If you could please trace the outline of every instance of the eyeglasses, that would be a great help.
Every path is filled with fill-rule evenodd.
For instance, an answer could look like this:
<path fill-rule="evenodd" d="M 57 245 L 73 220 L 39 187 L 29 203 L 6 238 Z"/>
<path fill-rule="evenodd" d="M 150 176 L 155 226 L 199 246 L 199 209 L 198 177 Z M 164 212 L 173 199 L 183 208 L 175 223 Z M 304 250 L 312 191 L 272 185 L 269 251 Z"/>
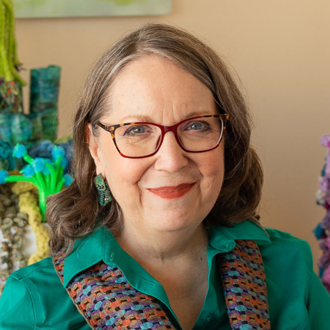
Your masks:
<path fill-rule="evenodd" d="M 220 144 L 226 124 L 229 118 L 229 114 L 221 114 L 219 115 L 209 115 L 193 117 L 180 122 L 172 126 L 164 126 L 148 122 L 134 122 L 108 126 L 98 122 L 97 125 L 111 134 L 112 139 L 120 155 L 127 158 L 143 158 L 151 156 L 157 153 L 163 142 L 164 136 L 167 132 L 173 132 L 178 143 L 184 151 L 194 153 L 206 152 L 215 149 Z"/>

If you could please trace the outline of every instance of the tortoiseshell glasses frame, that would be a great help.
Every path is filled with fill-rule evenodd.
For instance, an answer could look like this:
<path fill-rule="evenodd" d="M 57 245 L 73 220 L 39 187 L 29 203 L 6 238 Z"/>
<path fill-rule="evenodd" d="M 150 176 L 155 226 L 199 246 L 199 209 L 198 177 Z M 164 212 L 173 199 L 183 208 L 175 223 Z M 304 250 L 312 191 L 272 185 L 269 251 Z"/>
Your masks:
<path fill-rule="evenodd" d="M 149 157 L 157 153 L 162 144 L 164 137 L 167 132 L 173 132 L 178 143 L 184 151 L 192 153 L 198 153 L 210 151 L 218 147 L 222 139 L 224 130 L 226 129 L 226 124 L 229 119 L 229 114 L 219 114 L 217 115 L 210 115 L 198 116 L 184 120 L 174 125 L 170 126 L 159 125 L 159 124 L 148 122 L 137 122 L 123 123 L 115 125 L 105 125 L 100 122 L 97 123 L 98 126 L 110 133 L 114 144 L 117 150 L 122 157 L 129 158 L 144 158 Z M 126 132 L 130 129 L 130 133 L 134 129 L 141 129 L 145 130 L 147 127 L 148 131 L 147 134 L 151 135 L 149 130 L 152 129 L 156 131 L 156 136 L 154 133 L 152 142 L 156 142 L 155 147 L 149 148 L 144 148 L 147 144 L 143 135 L 145 132 L 133 132 L 140 140 L 139 142 L 141 146 L 139 148 L 144 150 L 139 152 L 137 147 L 135 141 L 128 141 L 127 145 L 129 145 L 136 155 L 124 153 L 120 148 L 116 140 L 116 136 L 121 138 L 126 135 Z M 218 125 L 219 131 L 204 134 L 202 129 L 195 129 L 188 126 L 186 130 L 193 138 L 189 143 L 195 147 L 188 148 L 184 145 L 182 137 L 180 137 L 183 133 L 177 130 L 190 122 L 195 125 L 208 125 L 212 122 L 212 125 Z M 207 141 L 205 137 L 197 132 L 202 132 L 203 135 L 212 134 L 213 141 Z M 201 150 L 191 150 L 198 146 L 198 144 L 202 145 L 205 144 Z M 130 135 L 126 139 L 130 140 Z M 205 122 L 200 120 L 204 118 Z M 195 135 L 199 135 L 196 139 Z M 219 119 L 216 121 L 213 119 Z M 129 128 L 126 126 L 132 126 Z M 204 133 L 206 130 L 204 127 Z M 192 121 L 199 120 L 196 122 Z M 119 130 L 121 134 L 119 135 Z M 206 145 L 212 143 L 211 145 Z M 148 151 L 149 149 L 153 151 Z"/>

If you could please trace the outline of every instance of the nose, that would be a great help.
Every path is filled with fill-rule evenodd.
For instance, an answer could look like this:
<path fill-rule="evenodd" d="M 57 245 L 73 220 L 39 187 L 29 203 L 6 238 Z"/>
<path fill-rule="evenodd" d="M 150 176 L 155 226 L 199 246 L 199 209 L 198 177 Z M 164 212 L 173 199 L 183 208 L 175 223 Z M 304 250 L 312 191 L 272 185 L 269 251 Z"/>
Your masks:
<path fill-rule="evenodd" d="M 177 141 L 175 137 L 174 132 L 168 131 L 164 136 L 163 141 L 161 146 L 156 154 L 157 159 L 154 166 L 156 170 L 163 170 L 171 172 L 175 172 L 179 170 L 188 165 L 189 160 L 186 156 L 186 152 L 181 148 Z"/>

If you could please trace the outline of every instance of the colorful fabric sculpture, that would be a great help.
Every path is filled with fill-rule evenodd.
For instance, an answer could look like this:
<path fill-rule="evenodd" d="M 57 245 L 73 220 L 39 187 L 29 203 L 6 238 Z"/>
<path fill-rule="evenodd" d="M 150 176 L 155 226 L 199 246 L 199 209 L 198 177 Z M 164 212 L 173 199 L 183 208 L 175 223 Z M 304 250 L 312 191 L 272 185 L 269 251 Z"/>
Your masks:
<path fill-rule="evenodd" d="M 12 0 L 0 0 L 0 139 L 13 144 L 19 143 L 28 144 L 47 139 L 53 142 L 56 140 L 57 130 L 58 112 L 57 114 L 60 75 L 61 69 L 59 66 L 50 66 L 46 68 L 40 68 L 31 70 L 30 106 L 30 114 L 27 115 L 23 113 L 22 88 L 26 84 L 20 76 L 21 64 L 18 60 L 17 56 L 15 36 L 14 32 L 15 28 L 14 8 Z"/>
<path fill-rule="evenodd" d="M 319 189 L 316 194 L 317 198 L 317 203 L 325 208 L 326 214 L 322 221 L 318 225 L 315 229 L 314 232 L 316 236 L 319 241 L 319 245 L 322 251 L 322 254 L 318 261 L 318 265 L 320 269 L 320 277 L 322 282 L 330 294 L 330 291 L 330 226 L 330 135 L 326 135 L 321 138 L 321 145 L 328 148 L 328 153 L 326 157 L 326 162 L 321 172 L 321 176 L 319 182 Z"/>
<path fill-rule="evenodd" d="M 52 159 L 36 158 L 34 159 L 28 155 L 26 147 L 23 145 L 17 144 L 13 151 L 13 156 L 17 158 L 23 158 L 26 163 L 29 163 L 19 172 L 23 175 L 10 175 L 6 170 L 0 170 L 0 185 L 9 182 L 29 182 L 39 189 L 39 204 L 43 222 L 46 221 L 45 214 L 46 216 L 46 200 L 48 196 L 58 193 L 64 185 L 67 186 L 72 183 L 72 177 L 68 174 L 62 175 L 67 164 L 67 159 L 63 148 L 55 145 L 52 151 Z"/>
<path fill-rule="evenodd" d="M 27 141 L 30 138 L 32 130 L 32 123 L 27 119 L 23 113 L 22 92 L 22 87 L 26 84 L 20 76 L 19 73 L 21 66 L 17 57 L 15 36 L 14 33 L 15 28 L 14 23 L 14 13 L 12 0 L 0 0 L 0 140 L 7 142 L 16 143 Z"/>
<path fill-rule="evenodd" d="M 0 289 L 10 273 L 19 267 L 39 261 L 49 255 L 48 241 L 50 236 L 41 221 L 45 221 L 46 203 L 46 197 L 59 191 L 63 185 L 70 185 L 72 177 L 63 173 L 67 168 L 68 161 L 63 148 L 52 144 L 56 140 L 57 130 L 57 114 L 60 73 L 61 69 L 57 66 L 52 66 L 31 70 L 31 81 L 30 114 L 24 114 L 22 98 L 22 86 L 27 85 L 20 76 L 21 64 L 18 60 L 16 48 L 14 7 L 12 0 L 0 0 L 0 242 Z M 24 228 L 29 223 L 36 236 L 37 251 L 26 261 L 21 252 L 24 234 Z M 41 150 L 36 146 L 43 139 L 50 139 L 49 157 L 43 158 L 37 155 L 33 158 L 28 155 L 28 149 L 34 147 L 36 154 Z M 10 172 L 14 170 L 21 170 L 20 174 Z M 3 191 L 10 191 L 9 195 L 4 194 Z"/>

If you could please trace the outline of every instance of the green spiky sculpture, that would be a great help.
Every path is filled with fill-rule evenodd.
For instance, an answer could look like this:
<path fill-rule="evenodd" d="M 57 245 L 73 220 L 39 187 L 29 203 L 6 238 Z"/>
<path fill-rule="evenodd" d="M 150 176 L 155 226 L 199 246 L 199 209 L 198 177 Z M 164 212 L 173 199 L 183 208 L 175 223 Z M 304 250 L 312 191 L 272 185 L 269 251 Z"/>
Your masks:
<path fill-rule="evenodd" d="M 14 30 L 15 23 L 14 16 L 14 12 L 12 0 L 0 0 L 0 113 L 4 113 L 23 112 L 22 103 L 22 96 L 21 87 L 26 84 L 20 76 L 18 72 L 21 65 L 17 57 L 16 44 Z"/>

